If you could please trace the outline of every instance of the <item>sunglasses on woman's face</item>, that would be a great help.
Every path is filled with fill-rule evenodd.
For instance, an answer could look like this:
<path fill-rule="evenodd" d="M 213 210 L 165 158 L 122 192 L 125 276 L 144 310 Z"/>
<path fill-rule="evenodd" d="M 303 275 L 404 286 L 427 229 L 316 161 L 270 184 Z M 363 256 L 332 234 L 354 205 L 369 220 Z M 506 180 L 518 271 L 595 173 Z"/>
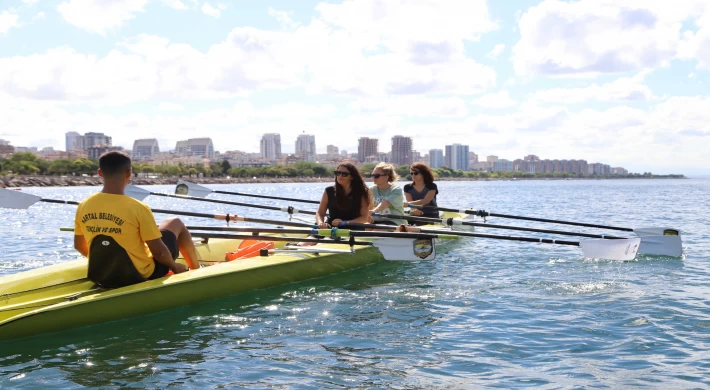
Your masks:
<path fill-rule="evenodd" d="M 419 173 L 421 172 L 413 171 L 409 173 L 413 176 L 421 174 Z"/>
<path fill-rule="evenodd" d="M 383 174 L 373 174 L 371 175 L 374 179 L 378 179 L 382 176 L 386 176 Z"/>
<path fill-rule="evenodd" d="M 340 176 L 347 177 L 350 175 L 350 172 L 344 171 L 337 171 L 337 169 L 334 173 L 336 177 L 340 175 Z"/>

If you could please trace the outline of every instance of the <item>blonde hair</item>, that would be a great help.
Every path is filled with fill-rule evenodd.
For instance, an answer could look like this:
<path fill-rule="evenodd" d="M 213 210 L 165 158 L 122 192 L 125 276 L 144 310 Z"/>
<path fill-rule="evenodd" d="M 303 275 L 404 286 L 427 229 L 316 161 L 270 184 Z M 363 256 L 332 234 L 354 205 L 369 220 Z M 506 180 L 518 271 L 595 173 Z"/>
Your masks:
<path fill-rule="evenodd" d="M 395 182 L 399 180 L 399 177 L 395 170 L 395 168 L 392 164 L 381 162 L 376 165 L 374 169 L 381 169 L 388 177 L 388 181 L 391 182 Z"/>

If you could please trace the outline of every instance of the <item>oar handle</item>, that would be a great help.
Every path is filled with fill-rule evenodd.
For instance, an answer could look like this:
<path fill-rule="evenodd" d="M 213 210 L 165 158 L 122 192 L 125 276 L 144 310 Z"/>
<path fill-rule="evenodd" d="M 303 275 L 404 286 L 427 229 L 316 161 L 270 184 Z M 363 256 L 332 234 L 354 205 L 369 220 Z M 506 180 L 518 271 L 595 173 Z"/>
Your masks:
<path fill-rule="evenodd" d="M 213 190 L 214 193 L 251 197 L 268 199 L 279 200 L 299 202 L 301 203 L 320 204 L 320 201 L 308 200 L 298 199 L 282 197 L 262 195 L 234 192 L 227 191 Z"/>

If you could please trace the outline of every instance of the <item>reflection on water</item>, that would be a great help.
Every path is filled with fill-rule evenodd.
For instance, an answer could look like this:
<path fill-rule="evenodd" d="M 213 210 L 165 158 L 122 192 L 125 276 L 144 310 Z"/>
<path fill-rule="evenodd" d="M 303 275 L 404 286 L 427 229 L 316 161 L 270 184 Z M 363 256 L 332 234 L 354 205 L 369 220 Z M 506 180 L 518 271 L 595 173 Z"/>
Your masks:
<path fill-rule="evenodd" d="M 615 262 L 582 258 L 578 248 L 491 240 L 466 240 L 433 261 L 405 263 L 387 262 L 332 276 L 226 298 L 146 316 L 60 333 L 0 344 L 0 387 L 152 387 L 308 388 L 359 387 L 364 388 L 607 387 L 709 388 L 710 366 L 706 351 L 710 332 L 709 308 L 710 244 L 703 205 L 710 204 L 710 181 L 621 181 L 441 182 L 440 205 L 467 206 L 497 212 L 634 227 L 669 226 L 681 228 L 686 249 L 683 259 L 642 256 L 631 262 Z M 58 228 L 72 225 L 74 207 L 59 205 L 37 205 L 25 211 L 0 210 L 0 221 L 13 229 L 0 229 L 0 275 L 76 258 L 69 235 Z M 283 213 L 150 197 L 145 200 L 153 207 L 209 212 L 229 212 L 256 218 L 283 219 Z M 216 186 L 212 188 L 316 199 L 322 194 L 323 184 Z M 43 196 L 79 200 L 97 189 L 91 188 L 26 189 Z M 219 222 L 186 217 L 188 224 L 222 226 Z M 493 223 L 543 227 L 533 222 L 489 220 Z M 673 219 L 657 213 L 673 204 Z M 284 205 L 277 201 L 249 200 L 253 203 Z M 170 192 L 171 186 L 156 186 L 150 190 Z M 214 199 L 235 199 L 215 194 Z"/>

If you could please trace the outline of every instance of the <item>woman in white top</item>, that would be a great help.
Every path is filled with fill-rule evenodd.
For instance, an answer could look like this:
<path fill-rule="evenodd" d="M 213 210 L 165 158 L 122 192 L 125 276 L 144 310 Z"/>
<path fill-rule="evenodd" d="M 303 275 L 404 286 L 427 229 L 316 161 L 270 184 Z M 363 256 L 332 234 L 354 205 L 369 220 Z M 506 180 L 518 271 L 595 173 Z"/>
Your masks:
<path fill-rule="evenodd" d="M 404 195 L 401 187 L 394 184 L 399 178 L 393 165 L 386 163 L 380 163 L 375 166 L 372 175 L 374 185 L 369 188 L 370 193 L 372 196 L 375 207 L 370 211 L 377 214 L 404 215 Z M 373 216 L 373 222 L 380 224 L 407 225 L 407 221 L 403 219 L 396 219 Z"/>

